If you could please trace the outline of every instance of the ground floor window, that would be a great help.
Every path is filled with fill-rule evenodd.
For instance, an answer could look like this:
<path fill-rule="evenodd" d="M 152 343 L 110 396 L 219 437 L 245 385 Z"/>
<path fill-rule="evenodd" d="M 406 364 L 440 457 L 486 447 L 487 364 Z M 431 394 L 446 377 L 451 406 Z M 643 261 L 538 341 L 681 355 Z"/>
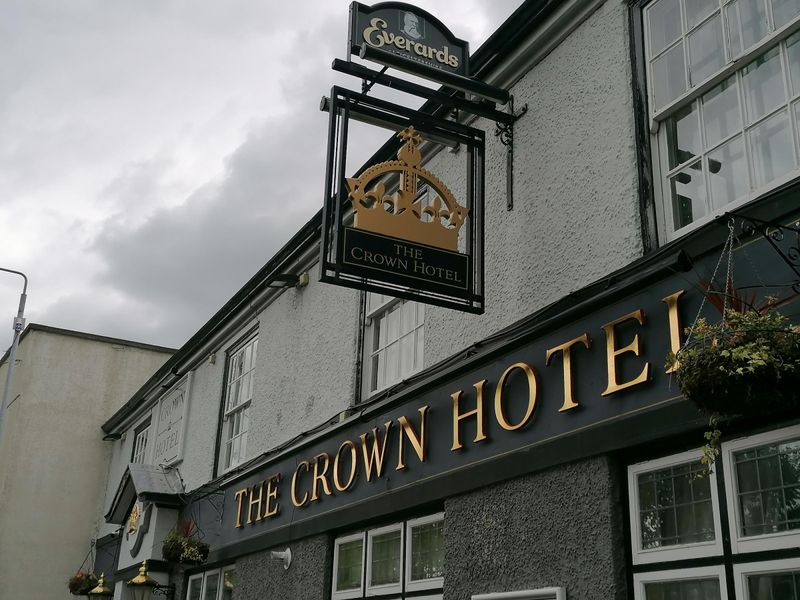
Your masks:
<path fill-rule="evenodd" d="M 235 567 L 233 565 L 215 569 L 189 576 L 186 600 L 232 600 L 235 583 Z"/>
<path fill-rule="evenodd" d="M 628 466 L 629 511 L 635 600 L 776 600 L 800 600 L 800 426 L 792 426 L 724 442 L 712 475 L 704 475 L 698 462 L 700 449 Z M 721 543 L 723 539 L 731 539 L 729 549 Z"/>
<path fill-rule="evenodd" d="M 406 593 L 428 591 L 432 594 L 419 597 L 433 600 L 440 599 L 444 576 L 443 539 L 444 512 L 364 530 L 339 537 L 335 540 L 334 549 L 332 596 L 334 600 L 385 596 L 393 598 L 405 597 Z"/>

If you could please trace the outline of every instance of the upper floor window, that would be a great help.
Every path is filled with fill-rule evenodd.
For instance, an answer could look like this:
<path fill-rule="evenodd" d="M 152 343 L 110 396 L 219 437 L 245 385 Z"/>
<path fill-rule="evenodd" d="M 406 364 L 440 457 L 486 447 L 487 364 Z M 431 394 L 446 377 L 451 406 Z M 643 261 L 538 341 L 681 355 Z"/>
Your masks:
<path fill-rule="evenodd" d="M 423 363 L 424 333 L 424 305 L 418 303 L 370 293 L 367 297 L 367 315 L 365 333 L 365 343 L 364 378 L 367 395 L 384 389 L 422 369 Z"/>
<path fill-rule="evenodd" d="M 216 569 L 190 576 L 188 582 L 186 596 L 187 600 L 231 600 L 233 596 L 233 592 L 235 585 L 235 566 L 228 566 L 221 569 Z"/>
<path fill-rule="evenodd" d="M 223 469 L 228 469 L 237 465 L 244 461 L 246 457 L 247 434 L 249 427 L 249 412 L 253 394 L 253 379 L 255 368 L 258 344 L 258 337 L 252 337 L 228 356 L 222 431 L 222 459 Z"/>
<path fill-rule="evenodd" d="M 800 0 L 656 0 L 645 7 L 644 20 L 651 130 L 657 131 L 654 149 L 662 221 L 669 239 L 800 175 L 800 152 L 798 126 L 800 115 L 800 33 L 794 33 L 800 26 Z"/>
<path fill-rule="evenodd" d="M 131 463 L 142 464 L 145 462 L 151 421 L 150 423 L 149 417 L 145 422 L 136 427 L 134 431 L 134 441 L 131 458 Z"/>

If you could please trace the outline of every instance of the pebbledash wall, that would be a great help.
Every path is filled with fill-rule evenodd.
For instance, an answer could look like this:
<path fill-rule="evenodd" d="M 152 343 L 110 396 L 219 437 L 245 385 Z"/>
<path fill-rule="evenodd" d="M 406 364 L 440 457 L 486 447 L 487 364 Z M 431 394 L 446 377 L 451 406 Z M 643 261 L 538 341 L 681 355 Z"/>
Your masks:
<path fill-rule="evenodd" d="M 659 157 L 692 131 L 685 118 L 709 107 L 723 77 L 752 91 L 769 82 L 745 81 L 727 32 L 724 63 L 665 103 L 656 71 L 670 48 L 691 47 L 692 34 L 734 17 L 732 5 L 711 3 L 695 15 L 686 0 L 552 2 L 529 0 L 472 56 L 477 77 L 507 88 L 528 111 L 514 126 L 514 210 L 506 210 L 506 152 L 484 119 L 472 124 L 486 130 L 486 313 L 476 316 L 430 306 L 410 311 L 408 303 L 385 304 L 375 313 L 365 294 L 317 282 L 321 215 L 315 216 L 102 427 L 113 445 L 95 567 L 105 572 L 118 600 L 129 597 L 125 584 L 147 558 L 150 574 L 188 600 L 271 598 L 512 598 L 768 598 L 800 580 L 798 483 L 786 465 L 798 459 L 797 414 L 727 423 L 717 474 L 692 484 L 706 419 L 681 398 L 663 361 L 702 306 L 699 281 L 713 273 L 728 231 L 726 210 L 786 224 L 797 223 L 797 129 L 791 73 L 784 76 L 787 108 L 773 108 L 775 120 L 787 115 L 795 168 L 764 183 L 764 162 L 750 162 L 751 193 L 720 197 L 713 176 L 730 172 L 716 150 L 694 147 L 711 139 L 710 132 L 671 153 L 690 167 L 661 166 Z M 759 295 L 782 294 L 797 275 L 766 240 L 740 230 L 733 261 L 737 286 L 760 285 Z M 368 364 L 375 329 L 393 309 L 403 315 L 396 327 L 419 343 L 415 364 L 369 395 Z M 211 553 L 200 567 L 164 560 L 158 537 L 180 520 L 192 522 Z M 742 52 L 760 64 L 778 47 L 785 71 L 792 70 L 791 35 L 800 22 L 769 4 L 769 30 Z M 757 450 L 765 483 L 747 482 L 763 507 L 757 535 L 743 528 L 742 506 L 752 522 L 755 509 L 731 463 Z M 458 196 L 464 185 L 457 154 L 439 153 L 426 164 Z M 737 142 L 747 138 L 748 157 L 757 156 L 757 123 L 750 111 Z M 659 27 L 677 13 L 678 22 L 664 48 L 658 46 Z M 571 394 L 565 387 L 564 343 L 572 341 Z M 783 479 L 767 486 L 773 458 Z M 482 400 L 484 422 L 468 414 Z M 698 176 L 710 199 L 691 190 Z M 660 190 L 673 179 L 676 201 Z M 290 549 L 291 565 L 271 554 Z M 658 501 L 646 497 L 649 484 L 658 486 Z M 788 237 L 777 244 L 785 252 L 794 242 Z M 796 319 L 796 303 L 782 309 Z M 702 314 L 715 317 L 706 302 Z"/>

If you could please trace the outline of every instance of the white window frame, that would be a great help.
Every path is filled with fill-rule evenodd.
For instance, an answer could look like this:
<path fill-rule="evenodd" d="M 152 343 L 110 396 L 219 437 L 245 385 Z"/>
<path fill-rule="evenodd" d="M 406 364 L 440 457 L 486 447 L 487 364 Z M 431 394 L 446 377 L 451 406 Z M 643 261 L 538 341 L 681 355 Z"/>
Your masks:
<path fill-rule="evenodd" d="M 248 347 L 257 345 L 259 337 L 258 332 L 247 336 L 239 343 L 235 345 L 233 351 L 228 352 L 226 358 L 226 373 L 224 385 L 223 398 L 222 432 L 220 450 L 223 473 L 232 469 L 246 461 L 246 444 L 250 427 L 236 436 L 242 438 L 245 445 L 245 451 L 240 452 L 239 458 L 236 462 L 232 462 L 230 449 L 233 441 L 232 433 L 233 429 L 233 421 L 239 413 L 243 414 L 251 408 L 254 391 L 254 383 L 257 360 L 257 347 L 253 350 L 252 364 L 248 371 L 244 372 L 235 380 L 231 378 L 231 366 L 235 358 L 246 351 Z M 250 396 L 232 407 L 229 406 L 230 394 L 230 389 L 235 382 L 245 378 L 250 377 Z"/>
<path fill-rule="evenodd" d="M 471 600 L 567 600 L 565 587 L 550 587 L 531 590 L 481 594 L 476 594 L 471 596 Z"/>
<path fill-rule="evenodd" d="M 202 600 L 203 596 L 204 589 L 204 577 L 205 573 L 199 573 L 192 575 L 188 578 L 186 592 L 187 596 L 186 600 Z M 198 579 L 201 581 L 199 598 L 194 598 L 188 597 L 191 589 L 191 585 L 193 581 Z"/>
<path fill-rule="evenodd" d="M 359 533 L 348 535 L 335 539 L 334 550 L 332 581 L 331 585 L 332 591 L 331 596 L 332 600 L 346 600 L 354 598 L 361 598 L 364 594 L 365 580 L 366 540 L 366 535 L 364 531 Z M 362 545 L 361 583 L 359 589 L 337 591 L 337 581 L 339 557 L 339 550 L 341 545 L 351 542 L 361 539 Z"/>
<path fill-rule="evenodd" d="M 723 552 L 720 515 L 716 476 L 713 472 L 709 474 L 714 525 L 715 541 L 686 544 L 653 549 L 642 549 L 639 517 L 640 507 L 638 493 L 638 476 L 641 474 L 691 462 L 699 462 L 702 455 L 701 448 L 628 466 L 629 513 L 633 564 L 644 564 L 721 555 Z"/>
<path fill-rule="evenodd" d="M 634 574 L 634 600 L 646 600 L 645 591 L 645 584 L 649 583 L 674 582 L 687 580 L 704 579 L 715 577 L 719 579 L 720 595 L 720 600 L 727 600 L 728 598 L 725 574 L 723 564 L 714 566 L 691 568 L 686 568 Z"/>
<path fill-rule="evenodd" d="M 746 581 L 747 576 L 754 575 L 769 574 L 800 570 L 800 558 L 785 559 L 765 562 L 736 564 L 733 565 L 734 579 L 734 587 L 737 599 L 742 600 L 748 600 Z"/>
<path fill-rule="evenodd" d="M 800 425 L 740 438 L 722 444 L 723 468 L 727 486 L 726 490 L 732 553 L 738 553 L 790 548 L 800 546 L 800 529 L 796 530 L 752 536 L 741 536 L 739 526 L 740 521 L 739 506 L 737 499 L 738 484 L 733 463 L 733 453 L 753 447 L 779 442 L 800 437 Z"/>
<path fill-rule="evenodd" d="M 404 543 L 403 527 L 402 523 L 394 524 L 367 531 L 367 544 L 365 578 L 366 591 L 365 596 L 371 596 L 381 594 L 402 593 L 403 583 L 403 571 Z M 375 536 L 393 532 L 395 531 L 400 532 L 400 538 L 399 575 L 397 583 L 378 585 L 371 585 L 372 573 L 372 560 L 373 540 Z"/>
<path fill-rule="evenodd" d="M 152 420 L 150 416 L 141 421 L 138 425 L 133 428 L 134 436 L 130 463 L 137 464 L 146 464 L 148 452 L 150 445 L 149 441 L 150 432 L 152 428 Z M 139 448 L 140 440 L 143 440 L 143 446 Z"/>
<path fill-rule="evenodd" d="M 415 323 L 414 332 L 425 328 L 424 315 L 425 305 L 415 301 L 387 296 L 381 304 L 375 307 L 370 307 L 370 296 L 375 294 L 367 292 L 366 299 L 367 311 L 365 316 L 364 333 L 362 389 L 364 399 L 368 398 L 389 388 L 423 369 L 424 361 L 424 343 L 421 356 L 417 357 L 417 351 L 416 338 L 414 347 L 416 367 L 407 373 L 400 372 L 400 365 L 398 365 L 399 377 L 392 381 L 384 381 L 384 385 L 371 390 L 371 383 L 373 375 L 373 356 L 376 351 L 374 344 L 374 324 L 376 317 L 380 317 L 389 312 L 395 306 L 407 303 L 415 304 L 415 312 L 421 308 L 423 312 L 422 320 Z M 402 358 L 398 348 L 398 362 Z"/>
<path fill-rule="evenodd" d="M 667 173 L 678 168 L 669 169 L 667 163 L 668 152 L 666 134 L 661 131 L 663 122 L 678 110 L 691 104 L 707 92 L 743 68 L 754 59 L 780 44 L 800 29 L 800 16 L 775 30 L 770 1 L 767 5 L 770 30 L 762 40 L 736 54 L 732 53 L 727 34 L 727 22 L 726 7 L 735 0 L 719 0 L 719 13 L 722 29 L 725 62 L 723 67 L 703 80 L 693 85 L 690 79 L 687 42 L 689 34 L 696 31 L 713 17 L 708 16 L 699 21 L 690 32 L 683 33 L 686 20 L 683 2 L 679 0 L 682 28 L 680 40 L 683 45 L 685 74 L 688 90 L 656 111 L 650 46 L 651 36 L 648 12 L 659 0 L 653 0 L 643 5 L 642 14 L 644 38 L 644 57 L 648 95 L 647 99 L 651 136 L 651 161 L 653 173 L 653 183 L 658 229 L 664 243 L 677 239 L 720 216 L 745 204 L 800 177 L 800 166 L 765 185 L 751 190 L 740 198 L 716 209 L 710 206 L 707 214 L 676 230 L 674 226 L 671 198 Z M 790 130 L 796 163 L 800 163 L 800 123 L 796 122 L 792 105 L 798 102 L 789 87 L 788 113 Z M 746 140 L 749 131 L 776 114 L 777 109 L 749 124 L 743 124 L 742 138 L 748 169 L 752 166 Z M 705 155 L 714 149 L 703 150 L 703 154 L 682 165 L 684 169 L 688 163 L 700 161 L 705 170 Z M 675 41 L 659 52 L 656 56 L 661 56 L 679 42 Z M 729 136 L 714 147 L 718 149 L 736 136 Z M 740 105 L 743 100 L 739 89 Z M 785 65 L 781 65 L 786 78 Z M 707 194 L 708 185 L 704 176 Z"/>
<path fill-rule="evenodd" d="M 443 577 L 434 578 L 422 580 L 411 580 L 411 573 L 412 547 L 412 528 L 422 526 L 437 522 L 444 522 L 445 514 L 444 512 L 433 514 L 407 521 L 405 527 L 405 538 L 409 541 L 406 543 L 405 556 L 405 588 L 407 592 L 435 589 L 439 589 L 443 587 Z"/>
<path fill-rule="evenodd" d="M 224 592 L 225 573 L 232 571 L 236 571 L 235 563 L 218 568 L 197 573 L 188 577 L 186 592 L 187 596 L 186 600 L 204 600 L 207 589 L 207 577 L 210 575 L 219 574 L 217 593 L 214 600 L 221 600 Z M 189 598 L 188 596 L 192 581 L 201 580 L 200 594 L 199 598 Z"/>

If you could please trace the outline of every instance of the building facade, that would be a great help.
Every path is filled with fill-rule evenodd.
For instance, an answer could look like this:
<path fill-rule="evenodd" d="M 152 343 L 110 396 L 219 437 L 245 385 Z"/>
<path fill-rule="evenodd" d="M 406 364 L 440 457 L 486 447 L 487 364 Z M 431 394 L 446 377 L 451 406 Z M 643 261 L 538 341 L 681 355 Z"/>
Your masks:
<path fill-rule="evenodd" d="M 98 429 L 172 353 L 172 349 L 30 323 L 21 335 L 0 447 L 0 574 L 3 582 L 3 597 L 65 598 L 67 581 L 79 568 L 91 572 L 93 556 L 90 540 L 97 538 L 96 522 L 108 469 L 111 447 L 98 434 Z M 38 563 L 46 555 L 48 566 L 34 575 L 23 566 Z M 6 354 L 0 367 L 0 376 L 5 383 L 8 367 Z"/>
<path fill-rule="evenodd" d="M 666 356 L 682 347 L 685 329 L 715 312 L 703 289 L 710 279 L 780 300 L 782 313 L 796 320 L 799 164 L 800 4 L 781 0 L 528 1 L 471 56 L 474 77 L 509 90 L 527 112 L 514 124 L 513 208 L 507 203 L 507 151 L 487 119 L 470 121 L 486 131 L 485 312 L 479 316 L 318 283 L 321 214 L 314 217 L 102 427 L 115 441 L 95 570 L 105 572 L 118 600 L 130 597 L 127 583 L 147 559 L 149 575 L 186 600 L 271 598 L 571 599 L 800 598 L 800 418 L 789 410 L 724 421 L 713 475 L 703 475 L 700 461 L 708 418 L 682 397 Z M 165 558 L 162 540 L 176 527 L 209 545 L 210 554 L 200 565 Z M 427 155 L 425 164 L 458 196 L 466 187 L 457 152 Z"/>

